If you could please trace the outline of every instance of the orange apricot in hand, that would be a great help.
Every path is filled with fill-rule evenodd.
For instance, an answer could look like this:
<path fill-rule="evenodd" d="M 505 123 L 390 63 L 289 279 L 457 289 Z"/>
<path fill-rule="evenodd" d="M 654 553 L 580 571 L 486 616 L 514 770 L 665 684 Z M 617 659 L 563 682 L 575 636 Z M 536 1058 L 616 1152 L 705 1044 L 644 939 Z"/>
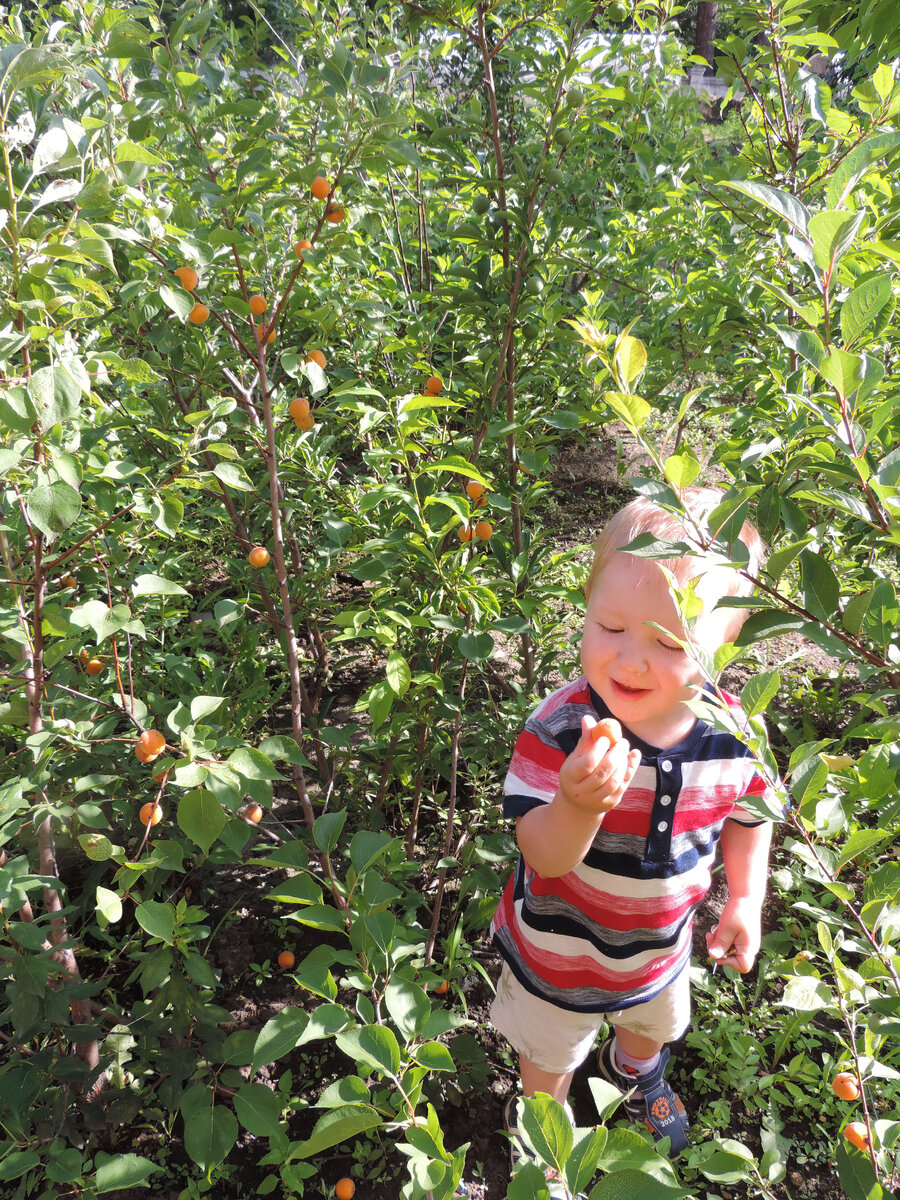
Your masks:
<path fill-rule="evenodd" d="M 862 1122 L 851 1122 L 843 1129 L 843 1137 L 860 1150 L 866 1152 L 869 1150 L 870 1146 L 866 1125 Z"/>
<path fill-rule="evenodd" d="M 335 1183 L 335 1194 L 338 1200 L 352 1200 L 356 1190 L 356 1186 L 353 1180 L 348 1177 L 344 1177 Z"/>
<path fill-rule="evenodd" d="M 199 283 L 197 272 L 192 268 L 188 266 L 180 266 L 172 272 L 181 282 L 183 287 L 189 292 L 193 292 Z"/>
<path fill-rule="evenodd" d="M 620 723 L 612 718 L 600 720 L 597 724 L 591 731 L 591 735 L 592 741 L 596 742 L 602 737 L 606 737 L 610 744 L 610 748 L 614 747 L 622 738 L 622 731 Z"/>
<path fill-rule="evenodd" d="M 258 316 L 264 313 L 268 306 L 268 301 L 261 295 L 255 294 L 249 298 L 249 306 L 251 311 L 254 315 Z"/>
<path fill-rule="evenodd" d="M 284 969 L 289 969 L 293 967 L 295 962 L 295 955 L 289 950 L 284 950 L 279 954 L 277 959 L 278 965 Z"/>
<path fill-rule="evenodd" d="M 425 389 L 426 393 L 433 395 L 439 394 L 443 388 L 443 382 L 438 376 L 430 376 L 426 382 Z"/>
<path fill-rule="evenodd" d="M 204 323 L 208 320 L 210 313 L 209 308 L 204 303 L 196 302 L 188 314 L 188 320 L 195 325 L 199 325 Z"/>
<path fill-rule="evenodd" d="M 832 1082 L 832 1089 L 835 1095 L 844 1100 L 855 1100 L 859 1098 L 860 1094 L 860 1088 L 856 1076 L 849 1072 L 841 1072 L 836 1075 Z"/>
<path fill-rule="evenodd" d="M 312 196 L 318 200 L 323 200 L 327 198 L 331 191 L 331 184 L 327 178 L 320 176 L 316 176 L 312 182 L 310 189 Z"/>
<path fill-rule="evenodd" d="M 324 370 L 327 362 L 325 355 L 320 349 L 314 349 L 307 354 L 305 361 L 316 363 L 320 368 Z"/>
<path fill-rule="evenodd" d="M 493 533 L 493 525 L 488 521 L 482 520 L 476 523 L 474 530 L 475 537 L 482 541 L 486 541 L 490 539 Z"/>
<path fill-rule="evenodd" d="M 248 554 L 248 561 L 253 568 L 262 568 L 269 562 L 270 556 L 269 551 L 263 546 L 254 546 Z"/>
<path fill-rule="evenodd" d="M 155 826 L 162 820 L 163 812 L 161 805 L 153 802 L 147 802 L 140 808 L 139 817 L 142 824 Z"/>
<path fill-rule="evenodd" d="M 90 657 L 85 665 L 85 670 L 88 675 L 93 676 L 99 675 L 103 671 L 104 667 L 103 661 L 97 657 Z"/>

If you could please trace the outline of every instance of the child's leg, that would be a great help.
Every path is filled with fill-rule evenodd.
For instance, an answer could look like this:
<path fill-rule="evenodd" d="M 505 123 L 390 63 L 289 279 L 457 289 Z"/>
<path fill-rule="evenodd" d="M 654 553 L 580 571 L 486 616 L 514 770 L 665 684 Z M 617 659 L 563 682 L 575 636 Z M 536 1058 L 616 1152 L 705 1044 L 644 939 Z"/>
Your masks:
<path fill-rule="evenodd" d="M 615 1033 L 615 1053 L 617 1064 L 624 1074 L 644 1075 L 654 1068 L 659 1059 L 664 1043 L 634 1032 L 617 1023 L 614 1027 Z"/>
<path fill-rule="evenodd" d="M 570 1071 L 564 1074 L 554 1074 L 541 1069 L 529 1061 L 524 1055 L 520 1054 L 519 1059 L 523 1094 L 530 1097 L 539 1092 L 546 1093 L 563 1105 L 565 1103 L 574 1072 Z"/>

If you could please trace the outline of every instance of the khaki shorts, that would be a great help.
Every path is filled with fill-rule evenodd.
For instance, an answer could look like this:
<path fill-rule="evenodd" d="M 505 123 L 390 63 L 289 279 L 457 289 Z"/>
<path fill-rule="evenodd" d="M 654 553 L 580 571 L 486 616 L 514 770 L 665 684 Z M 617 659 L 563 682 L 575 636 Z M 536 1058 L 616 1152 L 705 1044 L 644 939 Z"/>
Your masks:
<path fill-rule="evenodd" d="M 529 993 L 504 962 L 491 1010 L 491 1022 L 507 1039 L 516 1051 L 539 1069 L 552 1074 L 565 1074 L 576 1069 L 587 1057 L 604 1022 L 627 1029 L 635 1034 L 663 1043 L 675 1040 L 685 1032 L 690 1020 L 689 970 L 686 965 L 677 978 L 651 1000 L 622 1010 L 602 1013 L 570 1012 Z"/>

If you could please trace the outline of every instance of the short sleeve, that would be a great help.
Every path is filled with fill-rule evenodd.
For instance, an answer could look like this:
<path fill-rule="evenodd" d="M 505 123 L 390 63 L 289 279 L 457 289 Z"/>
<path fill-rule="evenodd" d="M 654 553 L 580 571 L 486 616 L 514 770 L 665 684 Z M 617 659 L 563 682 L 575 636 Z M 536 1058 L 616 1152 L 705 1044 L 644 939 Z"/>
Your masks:
<path fill-rule="evenodd" d="M 552 801 L 558 789 L 559 772 L 566 757 L 565 752 L 544 722 L 533 716 L 528 719 L 516 742 L 504 786 L 504 815 L 509 818 L 519 817 L 541 804 Z"/>
<path fill-rule="evenodd" d="M 757 796 L 763 799 L 771 805 L 778 805 L 779 801 L 775 789 L 758 773 L 753 776 L 749 784 L 745 789 L 743 795 L 748 796 Z M 765 824 L 766 822 L 747 810 L 738 801 L 729 815 L 729 819 L 745 827 L 755 827 Z"/>

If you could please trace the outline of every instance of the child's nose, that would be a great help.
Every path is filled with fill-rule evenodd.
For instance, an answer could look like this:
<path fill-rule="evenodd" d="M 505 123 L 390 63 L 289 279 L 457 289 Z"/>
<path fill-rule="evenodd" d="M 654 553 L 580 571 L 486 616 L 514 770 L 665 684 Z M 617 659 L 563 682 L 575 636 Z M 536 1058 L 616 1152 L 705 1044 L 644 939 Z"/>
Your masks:
<path fill-rule="evenodd" d="M 647 659 L 644 647 L 640 640 L 632 637 L 625 637 L 620 646 L 619 655 L 620 662 L 623 669 L 634 674 L 639 674 L 645 672 L 647 665 Z"/>

